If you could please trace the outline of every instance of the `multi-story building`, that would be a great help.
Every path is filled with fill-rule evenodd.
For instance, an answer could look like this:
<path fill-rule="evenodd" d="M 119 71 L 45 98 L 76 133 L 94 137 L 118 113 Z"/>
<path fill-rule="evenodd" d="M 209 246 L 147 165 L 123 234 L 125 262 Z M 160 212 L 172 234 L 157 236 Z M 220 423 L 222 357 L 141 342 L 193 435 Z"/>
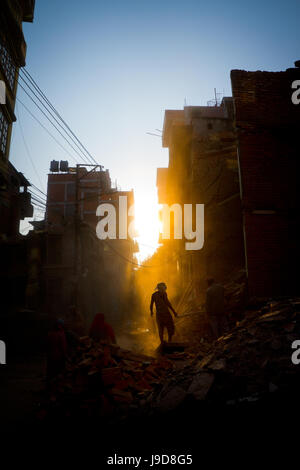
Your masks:
<path fill-rule="evenodd" d="M 176 288 L 181 287 L 183 291 L 190 288 L 197 296 L 206 290 L 205 280 L 208 276 L 222 280 L 233 271 L 243 266 L 243 244 L 237 158 L 236 153 L 236 138 L 233 125 L 233 103 L 231 98 L 224 98 L 220 106 L 188 106 L 181 110 L 167 110 L 165 114 L 162 145 L 169 148 L 169 168 L 159 168 L 157 172 L 157 182 L 159 203 L 171 204 L 204 204 L 204 245 L 202 249 L 188 251 L 184 248 L 186 240 L 161 240 L 168 254 L 169 263 L 168 272 L 172 284 L 177 280 Z"/>
<path fill-rule="evenodd" d="M 184 252 L 182 240 L 162 240 L 164 253 L 168 262 L 164 275 L 180 286 L 198 284 L 202 293 L 201 282 L 207 275 L 222 280 L 237 268 L 245 268 L 249 298 L 274 297 L 298 294 L 299 238 L 299 216 L 298 211 L 299 191 L 298 176 L 299 172 L 300 82 L 300 62 L 296 61 L 294 67 L 282 72 L 249 72 L 241 70 L 231 70 L 232 93 L 234 98 L 224 98 L 220 106 L 206 107 L 185 107 L 183 111 L 175 110 L 166 111 L 163 132 L 163 146 L 169 148 L 169 168 L 158 169 L 157 178 L 159 202 L 168 204 L 201 203 L 205 204 L 205 236 L 203 249 L 199 251 Z"/>
<path fill-rule="evenodd" d="M 99 311 L 106 313 L 110 321 L 115 324 L 121 321 L 125 310 L 124 306 L 129 289 L 132 275 L 133 259 L 136 248 L 134 242 L 130 239 L 101 240 L 97 237 L 96 229 L 99 219 L 96 215 L 97 206 L 108 202 L 114 205 L 118 214 L 119 196 L 127 196 L 129 206 L 134 203 L 133 191 L 123 192 L 111 187 L 111 182 L 108 170 L 103 171 L 102 167 L 92 168 L 80 165 L 75 168 L 69 168 L 65 162 L 61 162 L 60 167 L 63 171 L 58 171 L 58 162 L 52 161 L 51 166 L 52 171 L 48 176 L 47 208 L 45 220 L 46 242 L 46 261 L 43 268 L 44 288 L 45 292 L 43 309 L 53 316 L 61 315 L 67 317 L 70 309 L 74 307 L 81 311 L 86 323 L 90 322 L 93 316 Z"/>
<path fill-rule="evenodd" d="M 238 142 L 238 158 L 240 173 L 240 191 L 242 203 L 245 244 L 246 265 L 248 277 L 249 295 L 258 297 L 299 294 L 298 270 L 300 254 L 299 245 L 299 162 L 300 108 L 299 99 L 292 100 L 292 94 L 299 95 L 300 72 L 299 61 L 294 64 L 299 66 L 280 72 L 249 72 L 241 70 L 231 70 L 231 77 Z"/>
<path fill-rule="evenodd" d="M 0 8 L 0 256 L 1 260 L 0 271 L 0 285 L 1 309 L 3 314 L 25 305 L 25 294 L 27 279 L 26 263 L 27 259 L 27 249 L 19 232 L 20 220 L 33 215 L 33 208 L 31 204 L 31 196 L 27 189 L 30 184 L 23 174 L 17 171 L 9 160 L 12 126 L 16 119 L 14 112 L 15 106 L 19 69 L 25 65 L 26 44 L 22 30 L 22 22 L 33 22 L 34 6 L 35 2 L 31 0 L 2 0 Z"/>
<path fill-rule="evenodd" d="M 26 44 L 22 30 L 22 22 L 33 22 L 35 0 L 4 0 L 1 2 L 0 15 L 0 72 L 1 90 L 5 90 L 5 97 L 1 92 L 0 109 L 0 222 L 0 238 L 5 241 L 7 238 L 17 236 L 19 229 L 19 223 L 21 219 L 32 216 L 33 209 L 30 203 L 30 196 L 26 190 L 29 183 L 24 178 L 9 162 L 10 144 L 12 128 L 13 123 L 16 119 L 14 112 L 16 97 L 19 69 L 25 65 L 26 48 Z M 24 192 L 20 192 L 20 187 L 24 188 Z"/>

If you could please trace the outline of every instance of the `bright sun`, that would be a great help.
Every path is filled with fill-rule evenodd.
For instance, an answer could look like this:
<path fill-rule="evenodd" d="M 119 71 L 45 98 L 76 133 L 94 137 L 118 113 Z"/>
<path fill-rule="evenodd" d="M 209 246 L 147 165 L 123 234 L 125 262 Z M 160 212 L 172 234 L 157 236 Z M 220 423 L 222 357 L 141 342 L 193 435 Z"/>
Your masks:
<path fill-rule="evenodd" d="M 137 241 L 139 244 L 139 248 L 140 252 L 136 254 L 140 263 L 143 260 L 154 253 L 158 246 L 158 240 L 160 228 L 160 223 L 158 215 L 159 205 L 158 205 L 156 193 L 150 194 L 141 193 L 143 194 L 135 194 L 135 224 L 138 234 Z"/>

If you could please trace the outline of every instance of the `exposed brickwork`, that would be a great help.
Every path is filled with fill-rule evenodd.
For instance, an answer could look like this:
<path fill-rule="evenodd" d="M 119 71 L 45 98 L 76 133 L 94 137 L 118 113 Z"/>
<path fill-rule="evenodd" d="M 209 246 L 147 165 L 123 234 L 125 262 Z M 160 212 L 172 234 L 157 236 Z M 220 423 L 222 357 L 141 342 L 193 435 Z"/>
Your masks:
<path fill-rule="evenodd" d="M 299 137 L 300 131 L 300 105 L 294 105 L 291 100 L 292 92 L 291 83 L 300 78 L 300 69 L 289 69 L 285 72 L 250 72 L 235 70 L 231 72 L 232 88 L 235 106 L 235 115 L 239 146 L 239 161 L 241 177 L 242 202 L 243 206 L 250 296 L 266 296 L 292 294 L 297 291 L 296 270 L 299 260 L 299 250 L 298 246 L 299 234 L 297 226 L 299 222 L 298 207 L 299 193 L 298 189 L 300 145 Z M 255 211 L 275 211 L 266 215 Z"/>

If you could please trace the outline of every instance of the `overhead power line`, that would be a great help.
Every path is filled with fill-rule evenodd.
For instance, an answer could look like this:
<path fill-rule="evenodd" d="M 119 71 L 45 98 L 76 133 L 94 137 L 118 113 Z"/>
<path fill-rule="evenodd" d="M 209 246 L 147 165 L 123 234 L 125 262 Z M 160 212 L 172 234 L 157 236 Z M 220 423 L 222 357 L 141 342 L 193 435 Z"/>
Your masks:
<path fill-rule="evenodd" d="M 84 151 L 90 158 L 95 164 L 99 164 L 78 138 L 63 118 L 44 93 L 41 89 L 28 71 L 28 70 L 24 68 L 25 69 L 21 69 L 22 71 L 34 87 L 39 94 L 40 94 L 50 107 L 56 115 L 61 121 L 73 136 Z"/>
<path fill-rule="evenodd" d="M 82 154 L 80 154 L 67 138 L 64 135 L 60 130 L 52 121 L 49 117 L 43 110 L 39 105 L 32 97 L 22 85 L 19 81 L 19 86 L 22 88 L 25 93 L 29 98 L 36 106 L 51 124 L 63 138 L 73 150 L 79 157 L 80 159 L 84 159 L 84 160 L 86 164 L 89 161 L 85 159 L 84 158 Z"/>
<path fill-rule="evenodd" d="M 111 244 L 104 240 L 102 240 L 109 248 L 112 251 L 125 261 L 127 261 L 126 262 L 138 267 L 151 268 L 157 267 L 156 266 L 152 266 L 140 264 L 133 261 L 128 258 L 122 254 L 117 250 L 112 247 Z"/>
<path fill-rule="evenodd" d="M 30 193 L 41 201 L 46 204 L 47 203 L 46 199 L 45 199 L 35 192 L 30 188 L 29 191 Z"/>
<path fill-rule="evenodd" d="M 41 205 L 45 208 L 46 208 L 46 203 L 41 200 L 37 198 L 31 193 L 31 200 L 36 202 Z"/>
<path fill-rule="evenodd" d="M 41 186 L 42 188 L 43 186 L 41 179 L 34 162 L 31 155 L 25 139 L 25 138 L 21 121 L 18 106 L 18 102 L 17 105 L 17 111 L 18 119 L 20 127 L 21 134 L 25 149 L 28 157 L 30 161 L 34 171 Z"/>
<path fill-rule="evenodd" d="M 47 205 L 46 201 L 42 200 L 37 197 L 36 196 L 36 195 L 29 190 L 28 192 L 31 194 L 31 202 L 33 203 L 37 203 L 43 207 L 45 210 L 47 206 Z"/>
<path fill-rule="evenodd" d="M 71 134 L 65 128 L 59 121 L 51 111 L 49 111 L 48 105 L 47 101 L 45 105 L 45 101 L 43 97 L 42 100 L 35 92 L 21 74 L 19 76 L 24 83 L 30 91 L 39 102 L 46 111 L 56 123 L 74 144 L 78 149 L 80 153 L 81 154 L 77 154 L 87 163 L 91 163 L 92 161 L 91 159 L 84 154 L 81 148 Z M 39 109 L 42 112 L 41 108 L 39 107 L 28 91 L 27 92 L 23 86 L 22 86 L 20 82 L 19 83 L 19 84 L 23 90 L 29 97 Z M 51 120 L 52 125 L 55 127 L 53 123 Z M 69 145 L 71 145 L 70 142 Z M 75 150 L 73 147 L 72 148 Z"/>
<path fill-rule="evenodd" d="M 63 131 L 72 141 L 74 143 L 81 153 L 81 157 L 85 162 L 99 164 L 83 144 L 54 106 L 30 74 L 26 69 L 21 70 L 21 72 L 19 76 L 31 93 L 40 103 L 51 117 L 59 126 Z M 23 86 L 19 83 L 24 90 Z"/>
<path fill-rule="evenodd" d="M 31 186 L 41 193 L 47 198 L 47 194 L 39 189 L 38 187 L 31 183 Z"/>
<path fill-rule="evenodd" d="M 35 121 L 39 123 L 39 124 L 51 137 L 71 158 L 75 163 L 79 163 L 78 162 L 74 156 L 66 149 L 46 127 L 41 122 L 29 109 L 18 97 L 17 100 L 22 105 Z"/>
<path fill-rule="evenodd" d="M 55 129 L 78 157 L 74 157 L 69 151 L 48 129 L 24 103 L 18 97 L 17 99 L 30 115 L 48 134 L 76 163 L 85 163 L 98 165 L 98 163 L 76 135 L 51 102 L 31 75 L 27 69 L 20 69 L 19 80 L 19 85 L 23 91 Z M 47 202 L 48 198 L 47 194 L 35 185 L 31 185 L 30 192 L 32 196 L 32 202 L 35 207 L 41 207 L 44 211 L 47 206 Z M 34 171 L 39 181 L 39 185 L 43 187 L 42 181 L 29 151 L 20 120 L 20 127 L 25 148 L 32 165 Z M 36 189 L 40 194 L 35 193 Z"/>

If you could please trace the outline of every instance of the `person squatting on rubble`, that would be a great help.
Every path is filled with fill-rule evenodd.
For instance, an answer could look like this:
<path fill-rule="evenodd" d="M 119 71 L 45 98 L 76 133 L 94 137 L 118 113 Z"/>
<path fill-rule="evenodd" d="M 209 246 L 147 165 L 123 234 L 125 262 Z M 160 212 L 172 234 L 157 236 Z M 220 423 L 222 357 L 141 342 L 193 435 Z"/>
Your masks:
<path fill-rule="evenodd" d="M 205 306 L 208 317 L 209 323 L 214 337 L 217 338 L 222 335 L 227 324 L 225 316 L 224 297 L 224 287 L 220 284 L 216 283 L 212 277 L 207 280 L 208 287 L 206 291 L 206 302 Z"/>
<path fill-rule="evenodd" d="M 104 314 L 100 313 L 99 313 L 95 315 L 95 316 L 89 331 L 89 336 L 93 339 L 97 341 L 104 341 L 108 343 L 112 343 L 116 344 L 116 339 L 115 334 L 113 329 L 105 320 Z"/>
<path fill-rule="evenodd" d="M 166 293 L 167 287 L 165 283 L 162 282 L 156 285 L 156 291 L 152 295 L 151 299 L 150 308 L 151 316 L 153 316 L 153 306 L 155 303 L 156 311 L 156 321 L 158 326 L 159 336 L 161 343 L 163 343 L 164 330 L 166 327 L 168 334 L 168 343 L 172 340 L 175 330 L 174 322 L 169 310 L 170 309 L 173 313 L 176 318 L 178 316 L 176 312 L 172 306 L 168 298 Z"/>
<path fill-rule="evenodd" d="M 67 353 L 67 343 L 64 328 L 64 320 L 60 319 L 56 319 L 52 329 L 48 332 L 47 357 L 47 379 L 50 380 L 55 377 L 59 374 L 65 369 L 65 365 Z"/>

